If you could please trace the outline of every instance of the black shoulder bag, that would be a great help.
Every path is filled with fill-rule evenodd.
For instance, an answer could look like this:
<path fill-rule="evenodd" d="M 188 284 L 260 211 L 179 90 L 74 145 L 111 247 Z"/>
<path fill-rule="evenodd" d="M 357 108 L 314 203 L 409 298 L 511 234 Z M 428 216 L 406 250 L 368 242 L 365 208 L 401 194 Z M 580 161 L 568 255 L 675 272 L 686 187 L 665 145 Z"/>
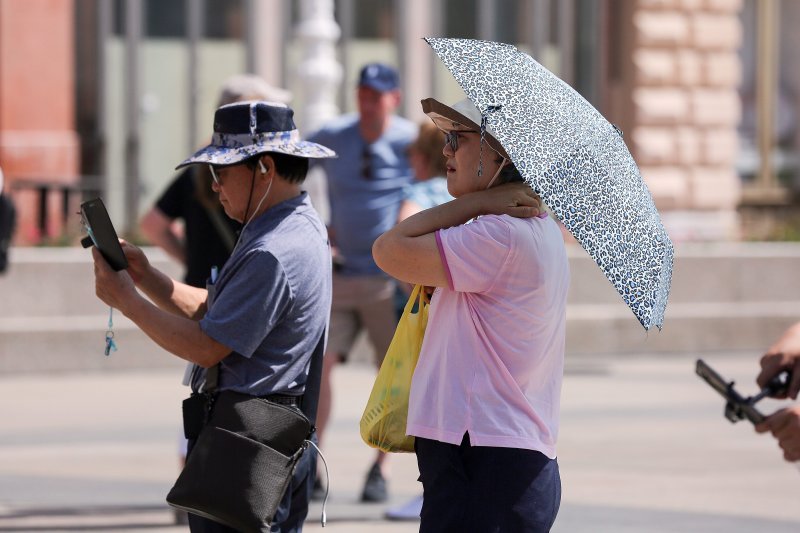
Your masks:
<path fill-rule="evenodd" d="M 302 410 L 261 398 L 231 391 L 194 395 L 184 402 L 184 422 L 187 438 L 197 438 L 185 466 L 166 499 L 171 506 L 202 516 L 244 532 L 267 533 L 299 460 L 311 442 L 318 402 L 325 334 L 323 334 L 312 355 L 306 389 L 302 399 Z M 197 436 L 191 429 L 186 404 L 195 401 L 199 395 L 205 397 L 207 420 Z"/>

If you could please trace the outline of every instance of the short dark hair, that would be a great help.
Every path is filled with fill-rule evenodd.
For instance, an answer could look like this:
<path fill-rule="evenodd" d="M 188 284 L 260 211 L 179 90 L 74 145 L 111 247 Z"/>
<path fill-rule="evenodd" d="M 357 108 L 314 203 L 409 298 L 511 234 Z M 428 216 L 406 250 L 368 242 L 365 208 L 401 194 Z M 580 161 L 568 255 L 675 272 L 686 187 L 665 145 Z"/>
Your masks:
<path fill-rule="evenodd" d="M 309 167 L 309 162 L 308 158 L 295 156 L 274 152 L 266 152 L 249 158 L 243 162 L 251 170 L 256 168 L 258 160 L 264 155 L 269 155 L 273 160 L 277 174 L 290 183 L 301 183 L 305 180 Z"/>
<path fill-rule="evenodd" d="M 525 182 L 519 171 L 511 160 L 508 160 L 508 164 L 503 167 L 497 178 L 498 185 L 501 184 L 517 182 Z M 500 157 L 495 161 L 501 164 L 504 158 Z"/>

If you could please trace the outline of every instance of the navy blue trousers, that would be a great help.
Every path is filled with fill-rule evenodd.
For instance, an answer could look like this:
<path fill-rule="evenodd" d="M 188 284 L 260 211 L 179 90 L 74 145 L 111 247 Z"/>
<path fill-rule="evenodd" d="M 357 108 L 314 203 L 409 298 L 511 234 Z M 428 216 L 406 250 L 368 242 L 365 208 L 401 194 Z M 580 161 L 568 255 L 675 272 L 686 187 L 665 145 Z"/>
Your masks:
<path fill-rule="evenodd" d="M 479 533 L 535 533 L 548 532 L 553 525 L 560 506 L 561 484 L 557 461 L 549 458 L 537 451 L 513 448 L 471 446 L 466 433 L 460 446 L 417 437 L 415 448 L 424 491 L 424 501 L 421 514 L 420 533 L 474 532 Z"/>
<path fill-rule="evenodd" d="M 308 513 L 308 508 L 316 475 L 317 453 L 315 449 L 309 447 L 299 460 L 292 478 L 274 517 L 270 533 L 300 533 Z M 238 533 L 236 530 L 209 519 L 189 513 L 189 524 L 191 533 Z M 317 440 L 316 434 L 312 434 L 312 439 L 316 444 Z M 191 453 L 192 440 L 189 444 L 189 453 Z"/>

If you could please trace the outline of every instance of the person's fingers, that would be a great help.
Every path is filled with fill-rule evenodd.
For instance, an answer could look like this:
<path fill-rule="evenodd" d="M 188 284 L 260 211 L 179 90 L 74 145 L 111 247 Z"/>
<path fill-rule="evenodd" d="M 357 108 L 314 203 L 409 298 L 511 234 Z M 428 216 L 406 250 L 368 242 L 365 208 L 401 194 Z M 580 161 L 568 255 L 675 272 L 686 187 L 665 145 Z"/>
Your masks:
<path fill-rule="evenodd" d="M 777 437 L 781 434 L 785 434 L 785 430 L 790 426 L 794 417 L 792 411 L 786 408 L 777 411 L 768 417 L 766 421 L 772 434 Z"/>
<path fill-rule="evenodd" d="M 788 461 L 795 461 L 800 460 L 800 407 L 785 408 L 778 411 L 769 416 L 764 422 L 755 426 L 757 431 L 761 433 L 771 431 L 774 437 L 778 440 L 778 444 L 784 452 L 784 458 Z"/>
<path fill-rule="evenodd" d="M 516 206 L 508 208 L 508 215 L 518 218 L 529 218 L 537 216 L 539 212 L 538 208 L 530 206 Z"/>
<path fill-rule="evenodd" d="M 779 438 L 779 444 L 784 453 L 784 458 L 788 461 L 795 461 L 800 460 L 800 439 L 795 432 L 794 434 L 788 437 Z"/>
<path fill-rule="evenodd" d="M 92 247 L 91 252 L 93 257 L 95 269 L 96 274 L 105 272 L 110 268 L 101 253 L 96 247 Z"/>
<path fill-rule="evenodd" d="M 775 412 L 768 416 L 760 423 L 754 426 L 758 433 L 773 432 L 773 434 L 775 429 L 780 423 L 781 417 L 785 409 L 782 409 Z"/>
<path fill-rule="evenodd" d="M 96 247 L 91 248 L 94 261 L 95 287 L 95 294 L 103 302 L 108 303 L 106 296 L 107 291 L 105 285 L 110 268 Z"/>
<path fill-rule="evenodd" d="M 518 196 L 514 200 L 515 206 L 521 206 L 538 207 L 539 203 L 536 198 L 523 194 Z"/>
<path fill-rule="evenodd" d="M 767 352 L 760 360 L 761 371 L 758 375 L 756 379 L 757 384 L 762 388 L 766 386 L 768 382 L 780 372 L 782 360 L 782 354 L 778 353 L 773 353 Z"/>
<path fill-rule="evenodd" d="M 537 208 L 538 211 L 537 215 L 543 211 L 543 202 L 541 198 L 529 185 L 525 184 L 519 184 L 522 185 L 522 191 L 530 203 L 524 205 L 529 205 Z"/>
<path fill-rule="evenodd" d="M 754 426 L 757 433 L 765 433 L 770 431 L 770 425 L 766 422 L 762 422 Z"/>
<path fill-rule="evenodd" d="M 784 458 L 787 462 L 791 462 L 800 461 L 800 450 L 792 448 L 794 449 L 784 449 Z"/>
<path fill-rule="evenodd" d="M 121 239 L 120 238 L 120 243 L 124 254 L 129 260 L 133 259 L 134 261 L 139 256 L 140 252 L 139 248 L 134 245 L 129 243 Z"/>

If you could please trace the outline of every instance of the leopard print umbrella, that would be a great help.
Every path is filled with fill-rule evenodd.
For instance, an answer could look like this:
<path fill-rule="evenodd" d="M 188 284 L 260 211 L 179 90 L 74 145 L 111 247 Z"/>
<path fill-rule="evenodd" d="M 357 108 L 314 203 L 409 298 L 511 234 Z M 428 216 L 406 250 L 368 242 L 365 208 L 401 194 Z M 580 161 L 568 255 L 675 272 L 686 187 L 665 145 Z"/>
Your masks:
<path fill-rule="evenodd" d="M 654 326 L 661 329 L 670 288 L 674 250 L 647 188 L 619 130 L 572 88 L 529 56 L 511 45 L 471 39 L 427 38 L 428 43 L 452 74 L 465 93 L 476 106 L 525 179 L 598 265 L 647 331 Z"/>

